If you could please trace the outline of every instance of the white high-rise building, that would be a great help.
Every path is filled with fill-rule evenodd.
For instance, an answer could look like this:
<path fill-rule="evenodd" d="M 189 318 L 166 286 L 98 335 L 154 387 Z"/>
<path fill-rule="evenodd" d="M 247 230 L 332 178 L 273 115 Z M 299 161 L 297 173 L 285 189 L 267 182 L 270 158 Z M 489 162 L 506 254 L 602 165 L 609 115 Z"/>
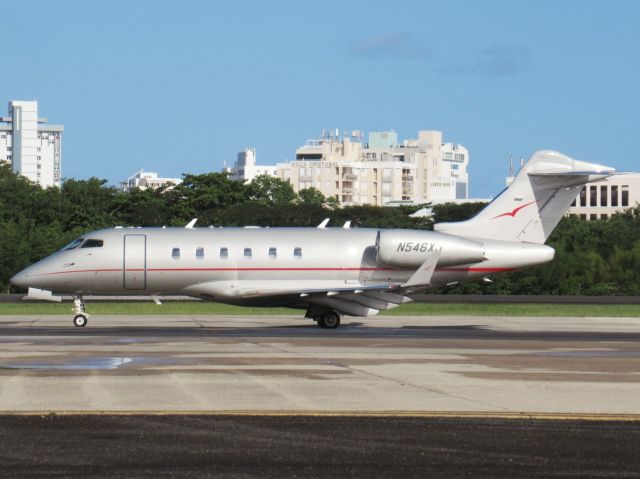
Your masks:
<path fill-rule="evenodd" d="M 38 106 L 37 101 L 18 101 L 14 100 L 9 102 L 8 116 L 0 117 L 0 162 L 8 162 L 12 164 L 13 171 L 44 187 L 61 186 L 61 147 L 63 126 L 47 124 L 47 118 L 38 118 Z"/>
<path fill-rule="evenodd" d="M 276 166 L 270 166 L 256 165 L 256 152 L 255 148 L 246 148 L 237 154 L 237 158 L 232 168 L 228 168 L 223 171 L 229 173 L 229 178 L 234 180 L 250 182 L 257 176 L 262 175 L 276 176 Z"/>

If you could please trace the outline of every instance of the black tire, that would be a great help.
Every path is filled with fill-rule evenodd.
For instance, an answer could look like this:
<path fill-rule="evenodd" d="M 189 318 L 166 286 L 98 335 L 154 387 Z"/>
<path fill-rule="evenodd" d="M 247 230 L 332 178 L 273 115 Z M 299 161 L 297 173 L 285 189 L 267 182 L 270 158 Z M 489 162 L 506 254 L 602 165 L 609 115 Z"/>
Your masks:
<path fill-rule="evenodd" d="M 323 317 L 321 317 L 316 320 L 318 327 L 325 329 L 326 327 L 326 325 L 324 321 Z"/>
<path fill-rule="evenodd" d="M 83 315 L 79 314 L 74 317 L 73 322 L 75 327 L 85 327 L 87 323 L 87 317 Z"/>
<path fill-rule="evenodd" d="M 336 312 L 331 312 L 324 315 L 319 322 L 322 321 L 323 327 L 329 329 L 336 329 L 340 324 L 340 317 Z"/>

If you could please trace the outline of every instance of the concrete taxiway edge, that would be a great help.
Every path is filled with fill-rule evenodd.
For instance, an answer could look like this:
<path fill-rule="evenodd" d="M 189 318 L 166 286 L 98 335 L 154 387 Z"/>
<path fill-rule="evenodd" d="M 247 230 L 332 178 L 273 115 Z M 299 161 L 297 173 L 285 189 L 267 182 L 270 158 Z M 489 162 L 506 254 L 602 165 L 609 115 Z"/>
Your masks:
<path fill-rule="evenodd" d="M 613 421 L 640 422 L 640 415 L 634 414 L 577 414 L 517 412 L 505 413 L 486 412 L 448 411 L 298 411 L 257 411 L 249 410 L 245 411 L 231 410 L 208 411 L 192 410 L 158 411 L 6 411 L 0 411 L 0 416 L 143 416 L 216 416 L 239 417 L 374 417 L 392 418 L 396 417 L 419 418 L 474 419 L 527 420 L 574 421 L 609 422 Z"/>

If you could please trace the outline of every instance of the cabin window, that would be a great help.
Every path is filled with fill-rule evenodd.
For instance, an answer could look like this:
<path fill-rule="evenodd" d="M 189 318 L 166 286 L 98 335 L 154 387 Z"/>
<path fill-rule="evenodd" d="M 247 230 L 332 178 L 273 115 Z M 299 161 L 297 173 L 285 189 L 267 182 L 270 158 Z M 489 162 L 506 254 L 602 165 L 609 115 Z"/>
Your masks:
<path fill-rule="evenodd" d="M 252 256 L 252 249 L 250 248 L 244 248 L 244 257 L 247 258 L 251 258 Z"/>
<path fill-rule="evenodd" d="M 621 206 L 626 207 L 630 206 L 629 205 L 629 189 L 628 185 L 622 185 L 621 188 Z"/>
<path fill-rule="evenodd" d="M 172 251 L 172 258 L 175 259 L 179 259 L 180 257 L 180 248 L 173 248 Z"/>
<path fill-rule="evenodd" d="M 220 249 L 220 258 L 226 259 L 229 256 L 228 249 L 229 248 L 223 247 L 221 248 Z"/>
<path fill-rule="evenodd" d="M 299 258 L 303 257 L 302 256 L 302 248 L 298 247 L 295 247 L 293 251 L 294 257 Z"/>
<path fill-rule="evenodd" d="M 203 247 L 199 247 L 197 248 L 196 249 L 196 257 L 199 259 L 203 259 L 205 255 Z"/>
<path fill-rule="evenodd" d="M 88 239 L 82 244 L 81 248 L 86 248 L 103 247 L 103 240 L 95 239 Z"/>
<path fill-rule="evenodd" d="M 275 259 L 277 256 L 277 248 L 273 247 L 270 247 L 268 253 L 269 257 L 273 259 Z"/>

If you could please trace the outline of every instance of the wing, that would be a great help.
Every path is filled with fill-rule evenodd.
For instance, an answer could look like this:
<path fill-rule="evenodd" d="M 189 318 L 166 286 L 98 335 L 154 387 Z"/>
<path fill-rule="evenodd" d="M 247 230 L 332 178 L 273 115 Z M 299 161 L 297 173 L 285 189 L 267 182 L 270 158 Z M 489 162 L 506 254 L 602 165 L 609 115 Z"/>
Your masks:
<path fill-rule="evenodd" d="M 290 304 L 308 304 L 333 309 L 343 314 L 355 316 L 372 316 L 382 310 L 391 309 L 413 300 L 408 295 L 429 287 L 439 256 L 435 254 L 430 256 L 415 272 L 406 283 L 393 283 L 367 284 L 337 280 L 312 280 L 308 281 L 290 280 L 276 280 L 272 281 L 256 280 L 220 281 L 196 284 L 185 289 L 185 293 L 213 300 L 235 302 L 264 300 L 266 304 L 271 298 L 275 304 L 283 305 Z"/>

